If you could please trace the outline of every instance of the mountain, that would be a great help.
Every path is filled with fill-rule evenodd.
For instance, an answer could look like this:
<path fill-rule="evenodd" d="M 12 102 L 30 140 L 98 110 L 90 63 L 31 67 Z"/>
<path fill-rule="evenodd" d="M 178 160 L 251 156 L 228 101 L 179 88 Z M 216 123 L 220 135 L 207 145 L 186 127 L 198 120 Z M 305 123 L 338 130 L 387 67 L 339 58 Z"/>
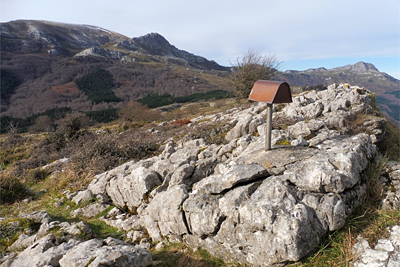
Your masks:
<path fill-rule="evenodd" d="M 282 73 L 279 78 L 289 82 L 293 86 L 305 86 L 315 84 L 321 84 L 328 85 L 334 83 L 349 83 L 363 86 L 378 94 L 382 94 L 398 90 L 400 85 L 400 81 L 385 73 L 381 72 L 371 63 L 366 63 L 361 61 L 352 65 L 346 65 L 346 66 L 329 69 L 323 68 L 310 69 L 302 71 L 288 70 Z"/>
<path fill-rule="evenodd" d="M 1 46 L 2 54 L 9 55 L 15 53 L 25 54 L 30 53 L 47 53 L 53 55 L 72 56 L 81 50 L 95 46 L 102 45 L 109 42 L 118 42 L 129 38 L 122 35 L 99 27 L 87 25 L 69 24 L 47 21 L 25 20 L 18 20 L 0 24 L 1 32 Z"/>
<path fill-rule="evenodd" d="M 394 122 L 400 125 L 400 81 L 384 72 L 380 72 L 373 64 L 360 61 L 354 64 L 330 69 L 322 68 L 310 69 L 302 71 L 290 70 L 280 73 L 276 79 L 288 82 L 293 87 L 301 87 L 320 84 L 327 86 L 334 83 L 338 84 L 345 83 L 355 84 L 370 90 L 376 94 L 376 101 L 379 108 L 384 114 Z"/>
<path fill-rule="evenodd" d="M 159 33 L 150 33 L 143 36 L 130 38 L 121 34 L 96 26 L 61 23 L 55 22 L 31 20 L 18 20 L 0 24 L 1 34 L 1 101 L 0 116 L 24 117 L 57 108 L 70 108 L 82 111 L 95 111 L 122 107 L 125 102 L 142 98 L 150 94 L 181 96 L 218 90 L 231 90 L 227 85 L 225 79 L 230 73 L 230 68 L 222 66 L 213 61 L 177 48 Z M 400 92 L 400 81 L 378 70 L 372 63 L 359 62 L 355 64 L 331 69 L 319 68 L 302 71 L 290 70 L 281 73 L 273 79 L 286 81 L 293 87 L 347 83 L 364 87 L 375 93 L 378 106 L 390 118 L 400 124 L 399 96 Z M 96 85 L 89 86 L 92 82 L 101 80 L 110 85 L 101 89 L 102 93 L 98 94 Z M 77 81 L 81 81 L 79 89 Z"/>
<path fill-rule="evenodd" d="M 1 32 L 1 71 L 2 79 L 1 116 L 23 117 L 43 112 L 50 109 L 68 107 L 83 111 L 91 111 L 121 107 L 124 102 L 141 98 L 151 93 L 178 96 L 211 91 L 224 88 L 223 76 L 227 76 L 229 68 L 221 66 L 213 61 L 177 48 L 169 43 L 164 37 L 157 33 L 152 33 L 138 37 L 130 38 L 118 33 L 95 26 L 31 20 L 18 20 L 0 24 Z M 111 85 L 102 89 L 102 96 L 95 96 L 86 85 L 91 83 L 90 79 L 99 80 L 104 78 Z M 80 89 L 76 83 L 80 78 L 83 82 Z M 97 71 L 99 68 L 106 71 Z"/>

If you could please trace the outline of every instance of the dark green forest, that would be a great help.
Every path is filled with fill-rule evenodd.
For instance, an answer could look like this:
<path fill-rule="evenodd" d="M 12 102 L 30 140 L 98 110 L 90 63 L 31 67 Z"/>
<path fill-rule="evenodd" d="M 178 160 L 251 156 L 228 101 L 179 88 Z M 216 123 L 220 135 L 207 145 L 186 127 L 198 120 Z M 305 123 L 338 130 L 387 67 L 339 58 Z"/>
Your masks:
<path fill-rule="evenodd" d="M 75 79 L 75 83 L 80 90 L 84 92 L 90 101 L 97 104 L 103 102 L 118 102 L 121 100 L 113 93 L 112 89 L 114 85 L 114 79 L 111 73 L 104 69 L 99 68 L 85 75 L 80 78 Z"/>
<path fill-rule="evenodd" d="M 233 92 L 222 90 L 216 90 L 203 93 L 197 93 L 185 96 L 175 97 L 171 95 L 166 93 L 161 95 L 155 94 L 150 94 L 143 98 L 138 100 L 141 104 L 145 105 L 149 108 L 157 108 L 163 106 L 169 105 L 175 103 L 189 103 L 196 102 L 202 100 L 219 99 L 230 98 L 234 97 Z"/>
<path fill-rule="evenodd" d="M 13 73 L 8 70 L 1 69 L 0 77 L 1 82 L 0 89 L 0 97 L 2 98 L 6 98 L 13 93 L 15 88 L 20 85 L 21 81 L 20 79 L 16 77 Z"/>

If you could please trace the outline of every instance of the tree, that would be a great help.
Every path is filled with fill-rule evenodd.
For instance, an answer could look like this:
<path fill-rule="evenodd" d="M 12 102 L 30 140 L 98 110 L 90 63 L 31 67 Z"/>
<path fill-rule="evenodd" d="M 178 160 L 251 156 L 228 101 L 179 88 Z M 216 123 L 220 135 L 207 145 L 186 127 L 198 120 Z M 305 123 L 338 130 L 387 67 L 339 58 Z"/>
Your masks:
<path fill-rule="evenodd" d="M 235 62 L 232 64 L 234 71 L 231 75 L 227 83 L 235 89 L 235 95 L 238 100 L 243 99 L 247 99 L 255 82 L 258 80 L 266 80 L 271 79 L 278 70 L 281 63 L 277 61 L 276 57 L 273 55 L 264 56 L 261 50 L 253 49 L 249 49 L 243 56 L 242 58 L 237 58 Z"/>
<path fill-rule="evenodd" d="M 50 131 L 50 130 L 52 126 L 52 121 L 50 117 L 46 115 L 41 115 L 43 116 L 40 116 L 35 119 L 35 123 L 31 126 L 29 128 L 30 132 L 41 132 Z"/>

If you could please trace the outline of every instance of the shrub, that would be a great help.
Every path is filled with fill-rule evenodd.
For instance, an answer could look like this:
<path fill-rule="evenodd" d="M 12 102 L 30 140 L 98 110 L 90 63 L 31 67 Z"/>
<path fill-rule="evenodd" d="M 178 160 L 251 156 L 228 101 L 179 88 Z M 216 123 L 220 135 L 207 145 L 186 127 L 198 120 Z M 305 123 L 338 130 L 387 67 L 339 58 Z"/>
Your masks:
<path fill-rule="evenodd" d="M 258 80 L 268 80 L 272 78 L 277 71 L 279 67 L 280 63 L 276 60 L 275 56 L 264 56 L 262 51 L 254 49 L 249 49 L 243 56 L 242 58 L 238 58 L 233 64 L 235 69 L 228 80 L 228 84 L 235 89 L 235 95 L 238 100 L 243 99 L 248 99 L 249 95 L 254 84 Z"/>
<path fill-rule="evenodd" d="M 89 169 L 97 173 L 101 173 L 119 165 L 128 160 L 134 159 L 139 160 L 154 155 L 155 152 L 158 151 L 159 145 L 163 140 L 156 136 L 148 135 L 138 131 L 131 130 L 131 131 L 116 135 L 108 135 L 100 136 L 92 134 L 88 134 L 79 138 L 70 149 L 72 150 L 71 157 L 74 164 L 74 167 L 77 171 L 82 170 Z"/>
<path fill-rule="evenodd" d="M 65 117 L 61 122 L 55 131 L 49 133 L 48 143 L 54 144 L 57 150 L 64 148 L 68 142 L 75 140 L 80 136 L 84 134 L 83 129 L 90 125 L 90 121 L 86 115 L 82 113 L 75 112 L 67 115 Z"/>
<path fill-rule="evenodd" d="M 9 172 L 4 172 L 0 173 L 0 200 L 3 204 L 4 202 L 8 203 L 12 203 L 16 200 L 21 199 L 31 194 L 30 193 L 30 192 L 26 186 L 22 183 L 16 177 L 12 172 L 8 171 Z"/>
<path fill-rule="evenodd" d="M 41 115 L 43 116 L 40 116 L 35 119 L 35 123 L 31 126 L 29 127 L 29 131 L 32 132 L 46 132 L 51 130 L 52 126 L 52 121 L 50 117 L 45 115 Z"/>

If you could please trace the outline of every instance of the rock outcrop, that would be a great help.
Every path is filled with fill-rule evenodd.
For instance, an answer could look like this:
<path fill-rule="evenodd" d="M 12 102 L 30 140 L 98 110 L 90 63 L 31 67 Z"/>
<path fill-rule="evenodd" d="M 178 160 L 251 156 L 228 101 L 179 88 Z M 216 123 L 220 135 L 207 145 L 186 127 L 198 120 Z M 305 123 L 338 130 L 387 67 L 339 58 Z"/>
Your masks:
<path fill-rule="evenodd" d="M 379 239 L 373 250 L 367 240 L 357 236 L 357 243 L 353 247 L 352 251 L 354 260 L 353 265 L 355 267 L 380 266 L 386 266 L 391 267 L 400 266 L 400 226 L 396 225 L 388 229 L 390 234 L 389 238 L 385 239 Z"/>
<path fill-rule="evenodd" d="M 81 221 L 81 222 L 70 224 L 66 222 L 61 223 L 57 221 L 53 221 L 46 212 L 41 212 L 20 216 L 23 218 L 28 218 L 42 223 L 39 230 L 36 234 L 29 236 L 22 233 L 9 249 L 12 250 L 23 250 L 18 254 L 12 253 L 1 259 L 1 267 L 21 267 L 44 266 L 58 266 L 62 267 L 79 266 L 87 266 L 98 267 L 102 266 L 141 267 L 152 266 L 151 254 L 142 248 L 128 244 L 120 240 L 109 237 L 103 240 L 97 238 L 89 239 L 93 237 L 93 232 L 87 224 Z M 82 236 L 85 239 L 90 240 L 82 240 Z"/>
<path fill-rule="evenodd" d="M 300 95 L 274 115 L 297 121 L 294 125 L 275 132 L 275 144 L 272 151 L 264 151 L 264 122 L 265 111 L 262 103 L 246 110 L 234 109 L 225 114 L 220 114 L 211 119 L 229 121 L 236 125 L 226 136 L 228 144 L 219 146 L 207 144 L 202 140 L 192 141 L 180 145 L 170 143 L 160 156 L 136 163 L 130 163 L 118 172 L 112 171 L 99 175 L 87 189 L 109 194 L 115 205 L 136 211 L 141 223 L 154 241 L 182 239 L 192 247 L 202 246 L 213 254 L 228 260 L 234 260 L 257 266 L 265 266 L 288 261 L 297 261 L 312 251 L 326 232 L 341 228 L 354 208 L 363 200 L 365 188 L 361 173 L 376 154 L 376 133 L 383 128 L 374 128 L 368 133 L 349 135 L 348 122 L 359 113 L 372 113 L 368 92 L 357 87 L 331 85 L 326 91 L 312 92 Z M 137 188 L 130 184 L 146 183 L 145 172 L 154 174 L 155 182 L 144 191 L 136 192 Z M 276 145 L 277 141 L 285 139 L 292 142 L 293 146 Z M 132 201 L 125 200 L 127 195 L 138 200 Z"/>
<path fill-rule="evenodd" d="M 107 48 L 97 47 L 91 47 L 91 48 L 83 50 L 83 51 L 75 55 L 75 57 L 85 57 L 90 56 L 106 58 L 113 59 L 122 59 L 126 54 L 119 51 L 106 49 Z"/>
<path fill-rule="evenodd" d="M 360 114 L 373 114 L 368 91 L 346 85 L 332 85 L 325 91 L 304 93 L 294 98 L 293 102 L 275 109 L 274 118 L 283 118 L 296 123 L 285 128 L 273 130 L 273 150 L 264 151 L 265 133 L 265 105 L 261 103 L 247 109 L 234 108 L 224 113 L 197 118 L 191 121 L 223 121 L 235 125 L 226 135 L 227 143 L 222 145 L 208 144 L 201 139 L 184 142 L 169 142 L 159 156 L 137 162 L 131 161 L 110 171 L 97 175 L 85 191 L 79 193 L 73 198 L 78 202 L 80 197 L 93 195 L 108 196 L 114 206 L 120 207 L 102 218 L 106 223 L 129 231 L 127 236 L 147 248 L 142 229 L 146 229 L 149 236 L 153 241 L 182 241 L 194 248 L 201 246 L 214 255 L 229 261 L 236 261 L 256 266 L 268 266 L 298 260 L 312 252 L 326 233 L 341 228 L 356 206 L 362 203 L 365 193 L 365 180 L 362 173 L 377 152 L 375 144 L 380 139 L 374 134 L 382 134 L 384 121 L 368 124 L 362 133 L 353 135 L 349 123 Z M 114 254 L 129 257 L 133 254 L 141 254 L 131 247 L 123 252 L 118 252 L 106 242 L 95 239 L 74 245 L 60 260 L 60 264 L 69 264 L 82 258 L 78 254 L 84 251 L 98 262 L 105 260 L 106 256 L 98 258 L 98 251 L 103 251 L 114 260 Z M 114 240 L 115 247 L 127 247 Z M 281 145 L 282 141 L 287 141 L 288 145 Z"/>

